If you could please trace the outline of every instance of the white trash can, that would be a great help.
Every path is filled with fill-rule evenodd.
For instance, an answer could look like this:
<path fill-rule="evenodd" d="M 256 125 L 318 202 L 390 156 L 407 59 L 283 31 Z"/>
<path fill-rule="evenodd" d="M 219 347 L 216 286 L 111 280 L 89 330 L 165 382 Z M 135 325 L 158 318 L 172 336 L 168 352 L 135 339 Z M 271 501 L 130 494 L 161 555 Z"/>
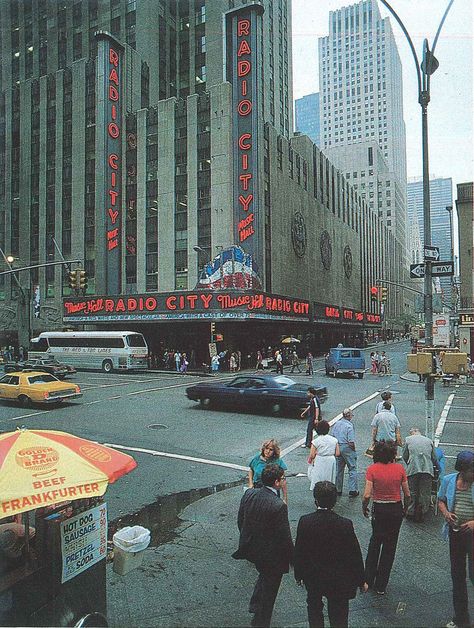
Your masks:
<path fill-rule="evenodd" d="M 127 526 L 117 531 L 113 536 L 114 552 L 114 557 L 113 570 L 120 575 L 124 575 L 142 564 L 144 551 L 148 546 L 150 542 L 150 531 L 142 526 Z"/>

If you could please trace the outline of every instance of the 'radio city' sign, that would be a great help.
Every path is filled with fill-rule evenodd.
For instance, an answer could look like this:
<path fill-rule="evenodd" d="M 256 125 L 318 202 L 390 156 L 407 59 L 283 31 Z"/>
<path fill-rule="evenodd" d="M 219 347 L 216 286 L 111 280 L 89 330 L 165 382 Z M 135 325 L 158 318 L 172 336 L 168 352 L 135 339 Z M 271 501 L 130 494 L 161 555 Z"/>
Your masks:
<path fill-rule="evenodd" d="M 339 306 L 319 303 L 313 303 L 313 322 L 321 322 L 343 324 L 356 324 L 360 325 L 364 323 L 373 324 L 379 324 L 381 321 L 381 317 L 377 314 L 365 313 L 361 311 Z"/>
<path fill-rule="evenodd" d="M 87 298 L 67 298 L 63 300 L 63 321 L 68 322 L 102 322 L 121 320 L 191 319 L 220 318 L 257 318 L 299 320 L 308 321 L 310 316 L 309 301 L 259 292 L 219 291 L 211 292 L 199 291 L 180 291 L 168 293 L 134 295 L 130 296 L 103 296 Z"/>
<path fill-rule="evenodd" d="M 233 185 L 234 226 L 235 242 L 254 258 L 260 268 L 264 267 L 261 250 L 260 220 L 258 196 L 258 89 L 259 79 L 258 55 L 259 27 L 263 6 L 255 4 L 227 13 L 226 39 L 227 43 L 227 78 L 232 85 L 233 119 L 234 170 Z"/>

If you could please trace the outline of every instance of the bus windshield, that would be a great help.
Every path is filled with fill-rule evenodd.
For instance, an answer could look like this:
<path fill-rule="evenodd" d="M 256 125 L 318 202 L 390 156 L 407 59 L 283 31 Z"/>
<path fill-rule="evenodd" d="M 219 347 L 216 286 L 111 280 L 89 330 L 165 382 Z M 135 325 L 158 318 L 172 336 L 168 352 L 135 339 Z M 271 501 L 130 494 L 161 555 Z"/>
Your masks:
<path fill-rule="evenodd" d="M 127 342 L 130 347 L 146 347 L 146 344 L 144 338 L 141 334 L 133 334 L 127 336 Z"/>

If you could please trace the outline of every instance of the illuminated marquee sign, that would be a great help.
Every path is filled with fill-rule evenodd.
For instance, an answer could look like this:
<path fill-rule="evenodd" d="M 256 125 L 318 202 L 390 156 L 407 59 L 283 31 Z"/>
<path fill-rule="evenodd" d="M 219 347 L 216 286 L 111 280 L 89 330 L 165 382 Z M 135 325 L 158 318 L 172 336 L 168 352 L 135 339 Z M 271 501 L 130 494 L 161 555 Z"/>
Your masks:
<path fill-rule="evenodd" d="M 189 292 L 179 291 L 174 293 L 147 294 L 128 296 L 105 296 L 90 298 L 66 298 L 63 302 L 63 320 L 69 322 L 92 322 L 126 320 L 233 318 L 237 319 L 254 318 L 281 319 L 309 321 L 310 309 L 308 301 L 260 292 L 228 291 L 215 292 L 199 291 Z"/>
<path fill-rule="evenodd" d="M 233 93 L 233 148 L 234 166 L 233 204 L 235 242 L 254 258 L 259 268 L 263 268 L 263 262 L 259 228 L 260 221 L 258 195 L 258 78 L 259 72 L 258 61 L 258 34 L 263 6 L 255 4 L 227 13 L 227 78 L 232 85 Z"/>
<path fill-rule="evenodd" d="M 98 71 L 99 93 L 98 111 L 104 130 L 103 198 L 104 242 L 98 246 L 104 246 L 107 291 L 116 294 L 120 293 L 121 261 L 122 190 L 121 180 L 122 158 L 122 74 L 123 48 L 116 40 L 106 33 L 97 33 L 98 45 Z"/>
<path fill-rule="evenodd" d="M 313 321 L 319 323 L 348 324 L 361 325 L 365 323 L 372 324 L 378 324 L 382 321 L 380 315 L 377 315 L 339 306 L 317 303 L 316 303 L 313 306 Z"/>

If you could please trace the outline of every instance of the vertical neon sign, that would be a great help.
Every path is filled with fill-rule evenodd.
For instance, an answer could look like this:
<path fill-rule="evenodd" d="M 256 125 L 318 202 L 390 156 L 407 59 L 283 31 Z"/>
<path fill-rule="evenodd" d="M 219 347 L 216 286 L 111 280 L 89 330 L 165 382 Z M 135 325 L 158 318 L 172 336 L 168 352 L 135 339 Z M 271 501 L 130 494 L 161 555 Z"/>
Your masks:
<path fill-rule="evenodd" d="M 233 149 L 234 168 L 233 183 L 233 213 L 235 242 L 251 255 L 261 269 L 263 267 L 262 238 L 260 231 L 259 195 L 258 182 L 258 126 L 259 122 L 258 99 L 259 74 L 258 53 L 258 36 L 263 8 L 261 4 L 255 4 L 227 13 L 226 49 L 227 57 L 227 79 L 232 85 Z"/>
<path fill-rule="evenodd" d="M 103 191 L 102 198 L 103 206 L 98 210 L 102 213 L 101 220 L 105 232 L 103 243 L 103 252 L 102 259 L 105 259 L 105 275 L 106 289 L 109 294 L 117 294 L 121 292 L 122 209 L 122 76 L 123 48 L 116 40 L 106 33 L 98 33 L 98 71 L 102 92 L 99 96 L 98 109 L 104 131 L 103 174 Z"/>

